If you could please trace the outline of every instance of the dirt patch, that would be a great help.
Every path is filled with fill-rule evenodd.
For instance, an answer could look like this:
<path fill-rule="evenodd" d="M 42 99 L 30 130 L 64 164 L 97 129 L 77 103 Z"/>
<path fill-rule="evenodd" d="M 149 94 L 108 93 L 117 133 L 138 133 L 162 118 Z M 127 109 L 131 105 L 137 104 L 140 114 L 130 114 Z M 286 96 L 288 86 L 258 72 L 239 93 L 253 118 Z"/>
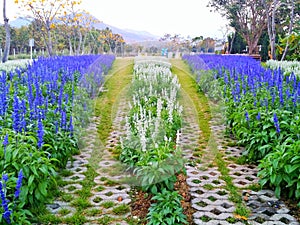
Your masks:
<path fill-rule="evenodd" d="M 182 202 L 181 200 L 182 207 L 184 210 L 184 214 L 187 216 L 188 224 L 194 224 L 193 221 L 193 213 L 195 213 L 195 210 L 192 208 L 191 203 L 191 196 L 189 191 L 189 187 L 186 182 L 186 175 L 182 174 L 178 174 L 180 175 L 177 175 L 177 180 L 175 184 L 175 188 L 183 198 Z"/>
<path fill-rule="evenodd" d="M 133 195 L 133 200 L 131 204 L 131 213 L 133 217 L 136 217 L 140 219 L 141 221 L 140 225 L 141 224 L 147 224 L 146 218 L 148 213 L 148 210 L 151 204 L 151 200 L 152 196 L 147 193 L 142 191 L 143 190 L 136 190 Z"/>
<path fill-rule="evenodd" d="M 142 221 L 141 224 L 145 224 L 147 223 L 146 219 L 148 212 L 148 210 L 152 202 L 151 201 L 152 195 L 149 194 L 140 190 L 135 190 L 132 196 L 133 197 L 133 201 L 131 205 L 131 208 L 132 216 L 137 217 Z M 195 211 L 191 206 L 191 196 L 189 192 L 189 187 L 186 182 L 186 176 L 183 174 L 178 174 L 177 176 L 177 180 L 174 186 L 175 188 L 183 198 L 181 202 L 184 213 L 187 216 L 188 224 L 194 224 L 193 221 L 193 214 Z"/>
<path fill-rule="evenodd" d="M 298 202 L 294 200 L 288 199 L 283 199 L 283 200 L 285 203 L 287 207 L 290 211 L 290 213 L 288 214 L 290 214 L 296 218 L 299 223 L 300 223 L 300 207 L 296 205 L 298 204 Z"/>

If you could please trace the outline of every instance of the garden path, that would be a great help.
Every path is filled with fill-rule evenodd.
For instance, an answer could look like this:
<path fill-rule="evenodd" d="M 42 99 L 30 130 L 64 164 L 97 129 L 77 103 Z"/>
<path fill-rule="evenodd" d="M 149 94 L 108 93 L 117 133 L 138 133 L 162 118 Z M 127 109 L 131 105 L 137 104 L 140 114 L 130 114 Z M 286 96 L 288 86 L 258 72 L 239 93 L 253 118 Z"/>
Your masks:
<path fill-rule="evenodd" d="M 222 117 L 215 106 L 210 105 L 210 112 L 214 114 L 209 122 L 209 112 L 201 106 L 201 101 L 194 81 L 182 61 L 177 60 L 172 62 L 177 69 L 173 71 L 179 78 L 183 88 L 184 124 L 181 135 L 181 145 L 186 159 L 187 183 L 190 188 L 192 206 L 195 210 L 193 216 L 194 224 L 237 224 L 269 225 L 299 224 L 294 217 L 290 215 L 288 210 L 284 203 L 276 198 L 272 190 L 258 190 L 256 185 L 258 181 L 256 167 L 252 165 L 241 165 L 237 163 L 236 158 L 241 155 L 242 149 L 234 145 L 232 140 L 225 136 L 225 128 L 221 121 Z M 84 215 L 86 222 L 77 224 L 118 224 L 122 225 L 129 224 L 139 224 L 130 218 L 130 186 L 124 182 L 125 175 L 120 164 L 114 159 L 112 151 L 116 146 L 120 135 L 124 132 L 123 127 L 127 104 L 122 98 L 117 104 L 117 109 L 112 126 L 112 130 L 103 148 L 100 147 L 97 130 L 101 118 L 95 117 L 88 128 L 88 135 L 84 138 L 85 145 L 80 155 L 74 156 L 74 161 L 69 163 L 67 168 L 72 173 L 62 179 L 68 183 L 61 188 L 65 195 L 47 207 L 57 216 L 67 218 L 79 214 Z M 83 187 L 82 183 L 86 178 L 86 172 L 90 166 L 90 160 L 95 148 L 103 149 L 97 156 L 102 158 L 95 169 L 94 181 L 89 196 L 85 201 L 81 202 L 80 193 Z M 242 216 L 247 214 L 247 210 L 251 211 L 248 218 Z M 202 122 L 206 120 L 208 124 Z M 114 76 L 118 76 L 117 72 Z"/>
<path fill-rule="evenodd" d="M 178 76 L 184 91 L 189 95 L 192 102 L 184 101 L 185 116 L 184 117 L 186 123 L 182 130 L 182 146 L 185 156 L 190 163 L 186 164 L 187 176 L 187 182 L 190 187 L 190 191 L 192 196 L 191 205 L 197 211 L 193 214 L 194 224 L 209 224 L 213 225 L 220 224 L 224 225 L 231 224 L 271 225 L 299 224 L 295 218 L 289 214 L 289 210 L 282 201 L 276 198 L 274 192 L 270 190 L 260 190 L 258 184 L 257 169 L 256 165 L 238 164 L 237 158 L 242 155 L 242 148 L 238 147 L 234 144 L 235 141 L 225 135 L 225 127 L 222 118 L 223 117 L 222 108 L 209 102 L 209 110 L 211 114 L 211 120 L 209 120 L 209 126 L 210 132 L 207 131 L 205 125 L 199 126 L 205 116 L 199 114 L 199 104 L 201 96 L 198 92 L 196 85 L 193 85 L 194 78 L 190 75 L 189 70 L 183 62 L 178 60 L 173 60 L 174 67 L 173 71 Z M 199 140 L 203 134 L 210 137 L 203 141 L 206 142 L 199 155 Z M 194 98 L 195 92 L 198 96 L 198 99 Z"/>

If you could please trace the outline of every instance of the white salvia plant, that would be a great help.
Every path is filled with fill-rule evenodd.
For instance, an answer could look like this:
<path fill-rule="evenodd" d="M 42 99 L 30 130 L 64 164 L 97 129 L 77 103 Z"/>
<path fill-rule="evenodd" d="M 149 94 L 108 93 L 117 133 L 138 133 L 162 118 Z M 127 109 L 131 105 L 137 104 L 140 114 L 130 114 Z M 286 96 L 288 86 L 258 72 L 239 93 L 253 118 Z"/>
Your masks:
<path fill-rule="evenodd" d="M 300 75 L 300 62 L 298 61 L 282 61 L 272 60 L 268 60 L 266 63 L 267 67 L 273 70 L 276 70 L 280 68 L 284 73 L 285 75 L 289 75 L 292 73 L 294 73 L 299 79 Z"/>
<path fill-rule="evenodd" d="M 132 83 L 132 88 L 130 93 L 132 93 L 132 98 L 129 104 L 130 114 L 126 119 L 125 137 L 122 138 L 121 143 L 122 152 L 121 153 L 121 160 L 129 162 L 132 166 L 140 163 L 140 160 L 145 160 L 143 165 L 150 165 L 151 161 L 146 160 L 154 157 L 157 161 L 166 160 L 167 155 L 171 152 L 177 155 L 179 151 L 180 135 L 180 127 L 182 108 L 178 101 L 180 86 L 177 77 L 170 72 L 171 64 L 166 61 L 158 59 L 154 59 L 136 58 L 134 68 L 134 77 Z M 130 161 L 130 157 L 134 158 Z"/>
<path fill-rule="evenodd" d="M 13 72 L 14 72 L 14 70 L 18 69 L 22 70 L 28 68 L 26 67 L 30 64 L 30 60 L 26 59 L 21 59 L 23 60 L 16 60 L 8 61 L 2 64 L 0 64 L 0 71 Z"/>

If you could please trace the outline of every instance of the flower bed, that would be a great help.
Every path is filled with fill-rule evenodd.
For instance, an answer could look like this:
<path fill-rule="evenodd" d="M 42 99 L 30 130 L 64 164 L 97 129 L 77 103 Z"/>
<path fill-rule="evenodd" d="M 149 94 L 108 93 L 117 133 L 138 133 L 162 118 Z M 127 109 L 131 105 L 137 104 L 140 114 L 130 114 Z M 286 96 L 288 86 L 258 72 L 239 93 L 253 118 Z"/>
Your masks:
<path fill-rule="evenodd" d="M 4 63 L 0 64 L 0 71 L 11 72 L 16 71 L 14 70 L 19 69 L 21 70 L 26 69 L 28 65 L 29 65 L 31 61 L 26 59 L 22 60 L 16 60 L 8 61 Z"/>
<path fill-rule="evenodd" d="M 167 224 L 186 224 L 186 218 L 184 214 L 180 203 L 181 197 L 174 189 L 174 184 L 176 181 L 176 174 L 183 169 L 183 161 L 180 148 L 179 147 L 180 131 L 182 120 L 181 114 L 182 108 L 178 102 L 178 98 L 180 86 L 176 77 L 170 72 L 170 64 L 156 59 L 152 60 L 135 61 L 134 72 L 134 78 L 132 83 L 130 93 L 133 99 L 130 103 L 130 111 L 126 121 L 126 133 L 121 142 L 121 149 L 120 160 L 126 164 L 132 172 L 135 178 L 133 182 L 138 186 L 142 186 L 143 190 L 147 191 L 154 195 L 152 199 L 157 201 L 151 205 L 148 215 L 149 224 L 158 224 L 163 221 Z"/>
<path fill-rule="evenodd" d="M 266 66 L 271 69 L 273 70 L 282 69 L 285 75 L 291 75 L 289 74 L 294 73 L 299 79 L 300 75 L 300 62 L 298 61 L 283 61 L 269 60 L 266 62 Z"/>
<path fill-rule="evenodd" d="M 272 70 L 262 68 L 259 62 L 244 56 L 194 55 L 196 56 L 185 56 L 184 59 L 190 64 L 193 71 L 198 74 L 200 89 L 204 91 L 215 100 L 220 100 L 224 102 L 226 106 L 226 121 L 230 132 L 239 140 L 239 144 L 245 146 L 245 155 L 248 161 L 259 163 L 261 183 L 263 185 L 268 184 L 274 188 L 277 196 L 283 193 L 291 197 L 298 199 L 300 198 L 300 182 L 299 178 L 300 170 L 300 158 L 299 154 L 300 144 L 300 120 L 299 116 L 300 110 L 300 82 L 294 73 L 285 76 L 281 70 Z"/>
<path fill-rule="evenodd" d="M 3 72 L 0 76 L 0 96 L 1 100 L 0 107 L 1 126 L 0 137 L 0 151 L 1 191 L 1 204 L 0 211 L 1 215 L 0 224 L 30 224 L 27 219 L 30 213 L 22 208 L 36 208 L 44 204 L 51 195 L 51 189 L 55 188 L 55 177 L 57 168 L 64 168 L 67 162 L 74 153 L 78 152 L 78 140 L 81 129 L 88 121 L 88 99 L 94 96 L 97 90 L 102 83 L 103 76 L 111 66 L 114 59 L 113 56 L 98 55 L 94 56 L 66 57 L 42 58 L 33 62 L 23 71 L 17 68 L 14 72 L 7 73 Z M 19 175 L 16 188 L 17 196 L 13 192 L 18 171 Z M 6 204 L 9 200 L 15 204 Z"/>

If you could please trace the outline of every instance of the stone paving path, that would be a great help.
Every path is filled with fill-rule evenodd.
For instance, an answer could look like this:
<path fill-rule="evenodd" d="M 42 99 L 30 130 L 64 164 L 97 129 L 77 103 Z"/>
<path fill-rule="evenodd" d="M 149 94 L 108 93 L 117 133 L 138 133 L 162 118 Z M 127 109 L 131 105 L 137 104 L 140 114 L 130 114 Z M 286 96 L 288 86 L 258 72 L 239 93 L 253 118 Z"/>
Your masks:
<path fill-rule="evenodd" d="M 258 183 L 257 172 L 256 166 L 250 165 L 239 165 L 230 160 L 234 157 L 239 157 L 242 153 L 242 149 L 238 147 L 228 147 L 224 134 L 225 130 L 225 126 L 220 124 L 217 119 L 213 119 L 210 126 L 212 131 L 212 141 L 216 142 L 218 151 L 223 153 L 225 162 L 228 163 L 229 174 L 233 180 L 233 184 L 240 190 L 245 203 L 251 212 L 251 214 L 247 221 L 239 220 L 234 216 L 235 204 L 230 199 L 229 194 L 225 187 L 225 182 L 221 179 L 221 175 L 217 167 L 212 164 L 215 154 L 212 149 L 205 149 L 202 158 L 202 162 L 191 165 L 189 164 L 186 165 L 187 175 L 187 182 L 190 187 L 190 191 L 192 196 L 192 206 L 196 211 L 193 216 L 194 218 L 194 223 L 198 225 L 203 224 L 217 225 L 220 224 L 224 225 L 231 224 L 240 225 L 238 224 L 265 225 L 282 225 L 287 224 L 300 225 L 293 216 L 289 215 L 289 211 L 283 202 L 279 201 L 275 196 L 274 192 L 269 190 L 262 190 L 257 192 L 249 190 L 248 187 Z M 182 130 L 182 146 L 185 156 L 188 160 L 195 159 L 192 148 L 197 148 L 198 135 L 201 135 L 197 121 L 193 120 L 191 109 L 190 108 L 185 117 L 187 123 Z"/>
<path fill-rule="evenodd" d="M 130 205 L 131 199 L 129 195 L 130 189 L 129 185 L 123 182 L 123 179 L 126 178 L 118 161 L 113 158 L 111 150 L 115 148 L 118 143 L 118 139 L 122 131 L 122 122 L 125 117 L 126 108 L 126 104 L 122 103 L 120 106 L 113 124 L 113 130 L 101 155 L 101 159 L 99 163 L 99 167 L 96 171 L 98 175 L 94 179 L 95 184 L 92 190 L 92 195 L 89 199 L 89 205 L 84 213 L 85 217 L 88 221 L 85 225 L 102 224 L 128 225 L 128 224 L 125 220 L 130 214 Z M 62 178 L 67 184 L 60 189 L 64 192 L 64 196 L 72 196 L 66 201 L 59 199 L 55 201 L 47 206 L 51 212 L 59 217 L 70 217 L 76 212 L 76 208 L 73 205 L 79 197 L 77 193 L 83 189 L 81 183 L 85 178 L 84 172 L 87 171 L 87 166 L 95 148 L 99 148 L 97 129 L 98 122 L 98 118 L 93 118 L 87 130 L 88 135 L 84 139 L 86 146 L 82 149 L 80 154 L 73 157 L 73 161 L 68 162 L 67 167 L 71 174 Z"/>

